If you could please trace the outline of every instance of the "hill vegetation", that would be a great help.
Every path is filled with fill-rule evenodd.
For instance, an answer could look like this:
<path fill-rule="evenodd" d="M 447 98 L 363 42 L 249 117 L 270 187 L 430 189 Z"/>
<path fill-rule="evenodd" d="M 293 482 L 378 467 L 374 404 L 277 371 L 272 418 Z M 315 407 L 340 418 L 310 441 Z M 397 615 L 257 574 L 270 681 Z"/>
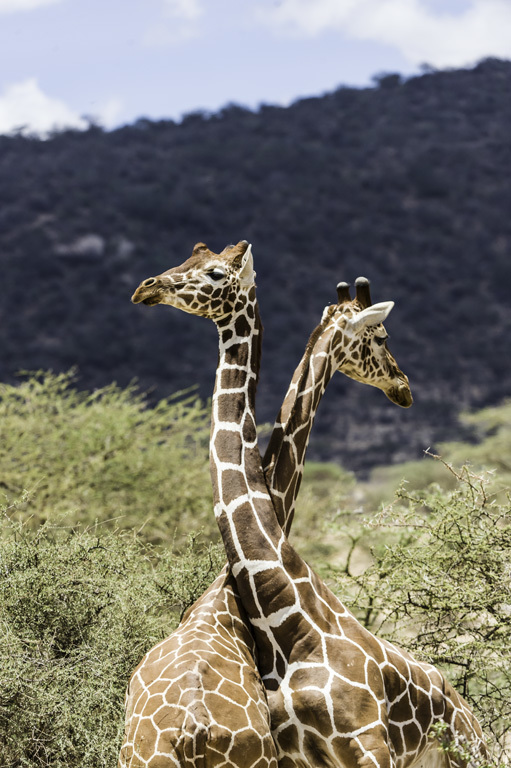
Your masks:
<path fill-rule="evenodd" d="M 511 190 L 508 173 L 511 160 L 511 62 L 489 59 L 468 70 L 430 72 L 405 80 L 396 75 L 379 76 L 371 89 L 342 88 L 320 97 L 303 99 L 286 108 L 263 105 L 255 112 L 233 104 L 215 114 L 192 113 L 179 122 L 142 120 L 108 133 L 93 124 L 87 131 L 64 131 L 45 141 L 20 135 L 0 136 L 0 249 L 2 265 L 0 319 L 0 380 L 12 383 L 18 369 L 63 372 L 77 364 L 82 389 L 103 388 L 116 380 L 123 388 L 135 377 L 154 402 L 196 383 L 203 399 L 211 393 L 216 357 L 216 335 L 212 324 L 162 308 L 133 307 L 128 299 L 140 280 L 183 261 L 199 239 L 217 251 L 243 237 L 253 242 L 263 320 L 266 328 L 259 406 L 259 421 L 272 421 L 306 340 L 326 304 L 335 300 L 335 283 L 363 274 L 371 279 L 374 300 L 396 300 L 396 308 L 387 323 L 393 353 L 410 378 L 416 405 L 408 412 L 391 407 L 382 394 L 336 377 L 319 414 L 311 451 L 318 460 L 340 459 L 347 468 L 367 471 L 375 465 L 418 457 L 425 448 L 462 436 L 456 416 L 460 410 L 495 405 L 510 392 L 511 375 L 506 354 L 511 330 L 508 288 L 511 282 Z"/>

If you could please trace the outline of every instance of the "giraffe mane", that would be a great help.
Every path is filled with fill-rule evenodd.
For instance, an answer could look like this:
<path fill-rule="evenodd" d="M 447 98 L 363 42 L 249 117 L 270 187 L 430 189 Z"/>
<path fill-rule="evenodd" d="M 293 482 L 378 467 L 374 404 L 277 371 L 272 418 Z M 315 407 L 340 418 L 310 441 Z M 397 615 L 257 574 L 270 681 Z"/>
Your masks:
<path fill-rule="evenodd" d="M 262 354 L 262 344 L 264 329 L 260 318 L 259 307 L 257 302 L 255 308 L 255 319 L 256 325 L 259 329 L 255 349 L 256 358 L 253 362 L 253 369 L 259 371 L 259 364 L 261 360 Z M 259 382 L 259 372 L 256 379 L 256 388 Z"/>
<path fill-rule="evenodd" d="M 329 321 L 337 308 L 337 305 L 333 304 L 325 308 L 322 319 L 313 331 L 310 336 L 305 348 L 305 355 L 309 357 L 319 337 L 323 332 Z"/>

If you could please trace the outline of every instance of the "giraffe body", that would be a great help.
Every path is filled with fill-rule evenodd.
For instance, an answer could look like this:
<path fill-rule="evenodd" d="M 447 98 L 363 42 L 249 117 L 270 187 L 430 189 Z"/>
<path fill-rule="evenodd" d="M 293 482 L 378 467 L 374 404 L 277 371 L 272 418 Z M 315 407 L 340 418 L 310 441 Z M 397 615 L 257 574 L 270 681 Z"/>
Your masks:
<path fill-rule="evenodd" d="M 215 500 L 215 512 L 236 584 L 256 640 L 259 667 L 268 695 L 272 729 L 280 766 L 409 766 L 431 754 L 426 736 L 432 722 L 445 720 L 454 734 L 466 738 L 484 755 L 479 726 L 461 699 L 438 671 L 414 661 L 406 653 L 378 640 L 362 627 L 303 561 L 286 539 L 267 491 L 257 446 L 254 407 L 261 334 L 250 264 L 244 258 L 233 264 L 238 271 L 237 282 L 228 270 L 223 271 L 222 282 L 228 286 L 216 307 L 214 291 L 201 289 L 210 284 L 211 265 L 209 252 L 204 260 L 202 277 L 196 260 L 163 274 L 168 285 L 154 289 L 163 292 L 166 300 L 151 295 L 145 303 L 167 303 L 214 319 L 219 329 L 220 351 L 214 397 L 210 456 Z M 140 289 L 154 287 L 145 280 Z"/>
<path fill-rule="evenodd" d="M 202 767 L 244 765 L 248 768 L 265 768 L 276 765 L 275 748 L 271 733 L 266 693 L 254 662 L 255 647 L 235 586 L 224 569 L 173 634 L 150 650 L 132 675 L 127 698 L 127 729 L 119 764 L 133 768 L 168 768 L 172 765 Z"/>

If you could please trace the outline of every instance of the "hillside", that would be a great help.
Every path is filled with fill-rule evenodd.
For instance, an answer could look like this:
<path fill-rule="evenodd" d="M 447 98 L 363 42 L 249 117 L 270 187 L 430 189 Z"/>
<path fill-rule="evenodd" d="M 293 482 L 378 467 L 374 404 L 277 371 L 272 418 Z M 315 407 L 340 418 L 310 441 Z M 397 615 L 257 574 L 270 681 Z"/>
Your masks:
<path fill-rule="evenodd" d="M 396 74 L 379 77 L 372 89 L 341 88 L 325 96 L 301 100 L 287 108 L 263 106 L 256 112 L 232 105 L 215 114 L 192 113 L 181 122 L 144 120 L 108 133 L 93 124 L 86 132 L 64 131 L 45 141 L 20 135 L 0 138 L 0 245 L 2 300 L 0 304 L 0 380 L 13 382 L 19 369 L 64 371 L 77 364 L 80 387 L 89 388 L 137 378 L 142 389 L 151 389 L 154 399 L 197 382 L 202 397 L 211 394 L 216 358 L 216 332 L 213 325 L 170 309 L 133 306 L 128 299 L 140 280 L 185 260 L 199 239 L 215 250 L 245 237 L 253 244 L 265 338 L 258 411 L 259 421 L 272 421 L 308 336 L 326 304 L 334 300 L 336 282 L 369 276 L 374 301 L 392 299 L 397 304 L 386 325 L 393 353 L 410 378 L 416 404 L 408 411 L 397 410 L 381 394 L 339 377 L 334 378 L 320 411 L 312 442 L 312 455 L 321 459 L 340 459 L 347 468 L 366 470 L 372 466 L 419 456 L 424 448 L 459 436 L 458 411 L 498 403 L 510 390 L 511 201 L 511 63 L 491 59 L 469 70 L 430 72 L 403 82 Z"/>

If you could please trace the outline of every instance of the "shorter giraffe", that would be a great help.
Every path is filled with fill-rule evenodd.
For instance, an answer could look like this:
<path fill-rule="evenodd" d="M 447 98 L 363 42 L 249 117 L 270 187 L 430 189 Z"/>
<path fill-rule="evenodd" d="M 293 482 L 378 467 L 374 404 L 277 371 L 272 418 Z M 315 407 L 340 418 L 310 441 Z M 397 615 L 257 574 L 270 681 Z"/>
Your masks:
<path fill-rule="evenodd" d="M 395 305 L 392 301 L 372 305 L 368 278 L 360 277 L 355 281 L 356 297 L 351 301 L 348 283 L 342 282 L 337 285 L 338 303 L 325 308 L 321 322 L 311 335 L 305 355 L 295 372 L 277 419 L 263 459 L 263 464 L 267 486 L 272 489 L 272 500 L 279 522 L 285 533 L 289 535 L 296 501 L 303 473 L 303 464 L 316 412 L 328 382 L 336 369 L 355 380 L 381 389 L 393 403 L 404 408 L 410 407 L 413 401 L 407 377 L 399 368 L 387 345 L 388 336 L 382 323 Z M 294 467 L 294 471 L 283 471 L 282 467 Z M 350 335 L 345 332 L 346 327 L 355 332 Z"/>
<path fill-rule="evenodd" d="M 281 768 L 317 766 L 405 768 L 425 759 L 429 750 L 428 734 L 433 723 L 444 722 L 452 739 L 467 739 L 475 753 L 484 759 L 485 749 L 479 725 L 461 697 L 435 668 L 415 661 L 410 655 L 380 640 L 363 628 L 294 550 L 283 533 L 267 490 L 257 448 L 255 394 L 260 356 L 261 328 L 255 294 L 254 273 L 245 243 L 244 257 L 226 264 L 209 252 L 195 255 L 183 265 L 141 284 L 139 298 L 150 303 L 163 302 L 214 320 L 219 330 L 220 350 L 212 409 L 210 456 L 216 515 L 236 585 L 256 640 L 258 652 L 257 663 L 267 690 L 274 737 Z M 341 329 L 347 343 L 353 340 L 360 326 L 357 317 L 346 319 Z M 215 297 L 211 289 L 212 280 L 219 286 Z M 367 344 L 367 328 L 359 345 Z M 155 294 L 143 291 L 156 285 Z"/>
<path fill-rule="evenodd" d="M 247 765 L 276 763 L 265 691 L 254 660 L 256 651 L 232 576 L 225 571 L 186 614 L 179 628 L 168 638 L 151 649 L 132 676 L 127 697 L 127 726 L 119 765 L 128 767 L 191 764 L 203 755 L 207 765 L 221 763 L 221 754 L 228 765 Z M 357 300 L 346 300 L 346 283 L 338 286 L 339 303 L 325 309 L 322 320 L 311 336 L 304 355 L 296 370 L 272 437 L 267 455 L 271 460 L 267 485 L 276 502 L 282 524 L 290 520 L 286 506 L 294 502 L 289 493 L 285 497 L 276 489 L 291 486 L 298 492 L 308 438 L 317 406 L 330 377 L 337 370 L 357 371 L 357 379 L 381 387 L 393 402 L 406 407 L 412 403 L 407 377 L 400 371 L 385 342 L 386 333 L 382 325 L 373 325 L 375 340 L 370 353 L 351 361 L 351 350 L 343 349 L 342 335 L 338 333 L 343 317 L 361 313 L 366 307 L 362 285 L 368 282 L 361 278 L 357 282 Z M 134 295 L 152 305 L 160 294 L 159 281 L 150 281 Z M 332 333 L 339 335 L 338 342 L 331 345 L 329 366 L 318 376 L 317 365 L 325 357 L 324 336 Z M 296 448 L 290 456 L 278 450 L 283 438 L 288 444 L 296 442 Z M 392 302 L 380 306 L 380 318 L 391 310 Z M 171 722 L 172 735 L 164 733 Z M 288 435 L 287 420 L 293 432 Z"/>

